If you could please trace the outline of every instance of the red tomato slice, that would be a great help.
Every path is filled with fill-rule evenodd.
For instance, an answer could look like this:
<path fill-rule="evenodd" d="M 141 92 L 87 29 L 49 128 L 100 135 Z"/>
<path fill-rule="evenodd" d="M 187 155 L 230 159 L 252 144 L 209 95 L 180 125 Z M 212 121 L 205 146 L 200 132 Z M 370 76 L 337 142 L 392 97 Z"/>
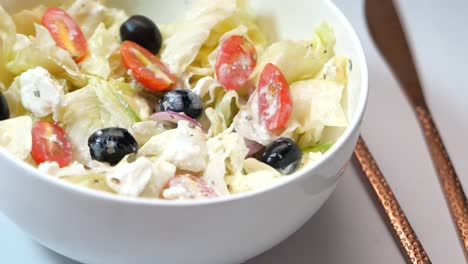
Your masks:
<path fill-rule="evenodd" d="M 258 87 L 258 97 L 259 113 L 262 121 L 268 130 L 272 132 L 276 132 L 285 126 L 290 117 L 292 108 L 292 101 L 287 81 L 281 71 L 274 65 L 270 63 L 265 66 L 260 76 Z"/>
<path fill-rule="evenodd" d="M 235 35 L 228 38 L 222 43 L 215 66 L 216 76 L 221 85 L 228 90 L 236 90 L 245 87 L 256 65 L 257 57 L 255 46 L 243 37 L 241 36 Z"/>
<path fill-rule="evenodd" d="M 77 24 L 70 15 L 66 13 L 63 9 L 59 8 L 49 8 L 45 13 L 42 19 L 43 26 L 47 28 L 53 38 L 58 46 L 70 52 L 73 58 L 77 63 L 83 60 L 87 53 L 87 46 L 86 39 L 83 33 Z"/>
<path fill-rule="evenodd" d="M 211 198 L 218 197 L 217 193 L 203 181 L 199 178 L 191 175 L 179 175 L 169 180 L 163 189 L 161 197 L 165 199 L 178 200 L 200 199 L 207 198 Z M 170 194 L 168 193 L 171 188 L 174 192 L 174 194 Z"/>
<path fill-rule="evenodd" d="M 169 90 L 177 81 L 176 77 L 170 73 L 166 66 L 156 57 L 150 52 L 136 43 L 129 41 L 124 41 L 121 46 L 121 55 L 122 61 L 126 69 L 132 71 L 132 75 L 134 79 L 144 85 L 147 89 L 155 91 L 162 91 Z"/>
<path fill-rule="evenodd" d="M 57 125 L 49 122 L 41 121 L 35 123 L 32 129 L 32 147 L 31 156 L 37 164 L 40 164 L 47 161 L 52 162 L 57 162 L 61 168 L 62 167 L 69 165 L 72 157 L 72 146 L 64 130 Z"/>

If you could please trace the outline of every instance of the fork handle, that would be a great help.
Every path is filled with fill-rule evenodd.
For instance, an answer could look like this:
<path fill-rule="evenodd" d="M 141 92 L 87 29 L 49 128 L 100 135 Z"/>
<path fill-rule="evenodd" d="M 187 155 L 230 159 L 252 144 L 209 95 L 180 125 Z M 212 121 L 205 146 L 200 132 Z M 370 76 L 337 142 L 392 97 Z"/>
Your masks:
<path fill-rule="evenodd" d="M 365 175 L 380 203 L 387 219 L 387 223 L 391 229 L 408 263 L 415 264 L 428 264 L 432 263 L 418 238 L 410 224 L 405 214 L 399 204 L 391 189 L 372 155 L 368 149 L 363 139 L 359 138 L 356 148 L 354 152 L 357 159 Z"/>
<path fill-rule="evenodd" d="M 447 152 L 441 137 L 437 128 L 427 107 L 423 106 L 417 106 L 416 111 L 418 118 L 423 129 L 425 138 L 442 187 L 445 197 L 450 209 L 453 219 L 458 231 L 461 242 L 463 245 L 465 250 L 465 254 L 468 258 L 468 203 L 464 192 L 463 191 L 462 186 Z"/>

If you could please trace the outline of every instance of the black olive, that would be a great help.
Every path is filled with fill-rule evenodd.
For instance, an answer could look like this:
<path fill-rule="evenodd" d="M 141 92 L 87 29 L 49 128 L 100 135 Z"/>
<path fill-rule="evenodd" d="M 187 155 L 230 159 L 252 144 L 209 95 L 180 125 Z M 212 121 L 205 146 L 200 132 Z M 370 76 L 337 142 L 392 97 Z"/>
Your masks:
<path fill-rule="evenodd" d="M 10 113 L 9 109 L 8 104 L 3 94 L 1 92 L 0 95 L 0 121 L 5 120 L 10 118 Z"/>
<path fill-rule="evenodd" d="M 266 148 L 260 159 L 264 163 L 269 165 L 277 170 L 283 174 L 287 175 L 293 173 L 299 166 L 303 155 L 301 150 L 295 142 L 289 138 L 279 138 L 272 143 L 268 146 Z"/>
<path fill-rule="evenodd" d="M 120 30 L 120 35 L 122 41 L 128 40 L 136 43 L 145 48 L 154 54 L 158 53 L 160 51 L 162 44 L 162 36 L 158 28 L 154 22 L 150 19 L 144 16 L 140 15 L 134 15 L 121 25 Z"/>
<path fill-rule="evenodd" d="M 203 112 L 203 104 L 200 98 L 196 94 L 189 90 L 185 89 L 175 89 L 164 94 L 160 101 L 160 107 L 161 111 L 169 111 L 181 113 L 185 113 L 188 116 L 195 119 L 199 118 Z"/>
<path fill-rule="evenodd" d="M 137 153 L 138 146 L 137 142 L 133 136 L 125 129 L 121 128 L 114 127 L 112 128 L 106 128 L 95 132 L 89 137 L 88 142 L 92 159 L 102 162 L 106 162 L 112 165 L 116 165 L 118 163 L 127 155 L 133 153 Z"/>

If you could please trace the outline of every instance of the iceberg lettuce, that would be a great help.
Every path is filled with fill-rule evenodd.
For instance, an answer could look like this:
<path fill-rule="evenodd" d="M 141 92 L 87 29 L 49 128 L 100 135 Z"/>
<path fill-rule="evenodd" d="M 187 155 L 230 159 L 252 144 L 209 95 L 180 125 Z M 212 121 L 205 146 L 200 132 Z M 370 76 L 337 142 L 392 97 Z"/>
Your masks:
<path fill-rule="evenodd" d="M 244 172 L 231 175 L 226 177 L 226 181 L 228 189 L 231 194 L 235 194 L 239 193 L 248 192 L 260 189 L 270 185 L 280 180 L 281 178 L 281 174 L 273 168 L 255 159 L 250 158 L 245 160 L 243 164 Z"/>
<path fill-rule="evenodd" d="M 105 28 L 105 26 L 102 22 L 97 28 L 93 34 L 88 41 L 88 54 L 86 58 L 81 62 L 81 71 L 87 74 L 102 78 L 103 79 L 108 79 L 112 72 L 112 69 L 109 61 L 112 55 L 116 53 L 119 49 L 120 45 L 119 41 L 113 36 L 109 30 Z"/>
<path fill-rule="evenodd" d="M 100 1 L 86 0 L 75 0 L 71 6 L 66 9 L 67 13 L 71 16 L 80 27 L 82 31 L 87 39 L 92 36 L 96 29 L 99 25 L 104 20 L 107 9 Z"/>
<path fill-rule="evenodd" d="M 16 117 L 30 114 L 29 111 L 24 108 L 22 104 L 21 97 L 21 86 L 19 78 L 16 78 L 14 81 L 4 94 L 6 100 L 9 107 L 11 117 Z"/>
<path fill-rule="evenodd" d="M 142 197 L 151 198 L 159 198 L 164 187 L 169 180 L 176 175 L 176 170 L 177 170 L 176 166 L 162 159 L 158 159 L 152 158 L 153 168 L 153 173 L 151 178 L 149 182 L 141 195 Z"/>
<path fill-rule="evenodd" d="M 13 15 L 12 17 L 16 25 L 16 33 L 21 34 L 27 36 L 33 36 L 35 33 L 35 28 L 34 24 L 41 24 L 42 18 L 47 8 L 45 5 L 40 5 L 32 9 L 23 10 Z"/>
<path fill-rule="evenodd" d="M 208 140 L 207 143 L 208 153 L 209 159 L 207 167 L 202 178 L 207 185 L 213 188 L 218 193 L 222 195 L 227 195 L 229 192 L 226 185 L 225 178 L 226 175 L 235 175 L 241 173 L 243 166 L 243 162 L 249 151 L 245 144 L 244 138 L 236 133 L 230 133 L 228 134 L 221 134 Z"/>
<path fill-rule="evenodd" d="M 19 158 L 23 160 L 27 159 L 31 151 L 32 145 L 32 137 L 31 133 L 32 125 L 32 121 L 31 117 L 27 116 L 20 117 L 14 118 L 8 120 L 0 121 L 0 147 L 4 148 L 12 154 Z"/>
<path fill-rule="evenodd" d="M 212 75 L 214 72 L 214 68 L 219 51 L 220 46 L 224 40 L 234 35 L 242 36 L 254 44 L 256 48 L 257 56 L 261 55 L 267 44 L 266 38 L 260 28 L 255 22 L 255 18 L 250 12 L 247 5 L 247 1 L 237 1 L 237 8 L 234 14 L 214 27 L 209 37 L 203 45 L 193 63 L 187 68 L 194 76 L 201 76 Z"/>
<path fill-rule="evenodd" d="M 316 152 L 322 153 L 322 154 L 327 152 L 335 143 L 336 142 L 331 142 L 329 143 L 324 143 L 318 144 L 313 147 L 308 148 L 304 149 L 303 148 L 303 153 L 311 153 L 313 152 L 318 153 Z"/>
<path fill-rule="evenodd" d="M 7 69 L 16 75 L 20 75 L 24 71 L 40 66 L 48 70 L 48 72 L 58 78 L 63 78 L 71 81 L 77 86 L 81 86 L 87 82 L 84 76 L 80 71 L 78 66 L 72 58 L 69 52 L 63 49 L 59 48 L 47 29 L 41 25 L 35 24 L 36 33 L 35 37 L 25 37 L 24 35 L 18 34 L 17 35 L 15 44 L 11 53 L 12 58 L 7 64 Z"/>
<path fill-rule="evenodd" d="M 161 59 L 168 67 L 170 72 L 179 77 L 195 59 L 202 46 L 208 38 L 212 30 L 216 25 L 234 14 L 237 4 L 237 0 L 219 0 L 215 1 L 209 0 L 202 0 L 197 2 L 195 6 L 188 12 L 186 17 L 180 23 L 176 25 L 176 29 L 175 33 L 165 40 L 164 47 L 161 53 Z"/>
<path fill-rule="evenodd" d="M 292 84 L 290 88 L 293 105 L 291 116 L 286 126 L 287 128 L 284 134 L 289 135 L 297 139 L 299 146 L 302 148 L 313 146 L 321 139 L 323 131 L 325 127 L 346 127 L 348 124 L 346 116 L 342 108 L 341 103 L 344 87 L 343 85 L 333 81 L 317 80 L 312 79 L 310 80 L 297 82 Z"/>
<path fill-rule="evenodd" d="M 348 57 L 342 56 L 335 56 L 327 62 L 321 71 L 316 78 L 317 79 L 332 81 L 337 82 L 346 86 L 348 82 L 348 78 L 350 67 L 350 61 Z"/>
<path fill-rule="evenodd" d="M 333 30 L 328 24 L 322 23 L 316 29 L 312 40 L 304 40 L 298 41 L 288 40 L 277 42 L 266 48 L 265 52 L 260 55 L 257 65 L 251 78 L 256 81 L 267 63 L 272 63 L 278 67 L 283 73 L 287 80 L 290 84 L 300 80 L 306 80 L 314 77 L 322 68 L 327 61 L 334 56 L 334 46 L 336 41 Z"/>
<path fill-rule="evenodd" d="M 74 159 L 84 164 L 89 164 L 91 160 L 87 143 L 89 136 L 94 132 L 100 129 L 108 127 L 121 127 L 129 129 L 135 123 L 142 120 L 133 106 L 137 100 L 142 100 L 135 94 L 131 96 L 128 85 L 117 80 L 107 81 L 100 79 L 91 79 L 89 85 L 83 88 L 65 95 L 62 102 L 54 116 L 54 120 L 58 121 L 65 129 L 72 143 L 74 152 Z"/>
<path fill-rule="evenodd" d="M 10 60 L 11 56 L 11 52 L 14 45 L 16 41 L 16 27 L 12 19 L 0 4 L 0 91 L 4 91 L 11 83 L 13 81 L 14 75 L 6 69 L 6 63 Z"/>

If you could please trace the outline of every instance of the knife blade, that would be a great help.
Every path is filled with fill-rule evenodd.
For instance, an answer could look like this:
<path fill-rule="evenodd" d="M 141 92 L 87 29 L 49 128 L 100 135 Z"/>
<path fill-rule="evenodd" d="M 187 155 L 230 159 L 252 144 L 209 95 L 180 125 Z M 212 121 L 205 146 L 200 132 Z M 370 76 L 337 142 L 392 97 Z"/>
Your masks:
<path fill-rule="evenodd" d="M 438 130 L 428 108 L 424 95 L 422 87 L 411 51 L 395 5 L 393 0 L 366 0 L 365 10 L 369 31 L 375 43 L 392 70 L 412 105 L 420 123 L 422 129 L 436 170 L 455 225 L 459 235 L 460 240 L 465 251 L 465 256 L 468 257 L 468 203 L 460 182 Z"/>

